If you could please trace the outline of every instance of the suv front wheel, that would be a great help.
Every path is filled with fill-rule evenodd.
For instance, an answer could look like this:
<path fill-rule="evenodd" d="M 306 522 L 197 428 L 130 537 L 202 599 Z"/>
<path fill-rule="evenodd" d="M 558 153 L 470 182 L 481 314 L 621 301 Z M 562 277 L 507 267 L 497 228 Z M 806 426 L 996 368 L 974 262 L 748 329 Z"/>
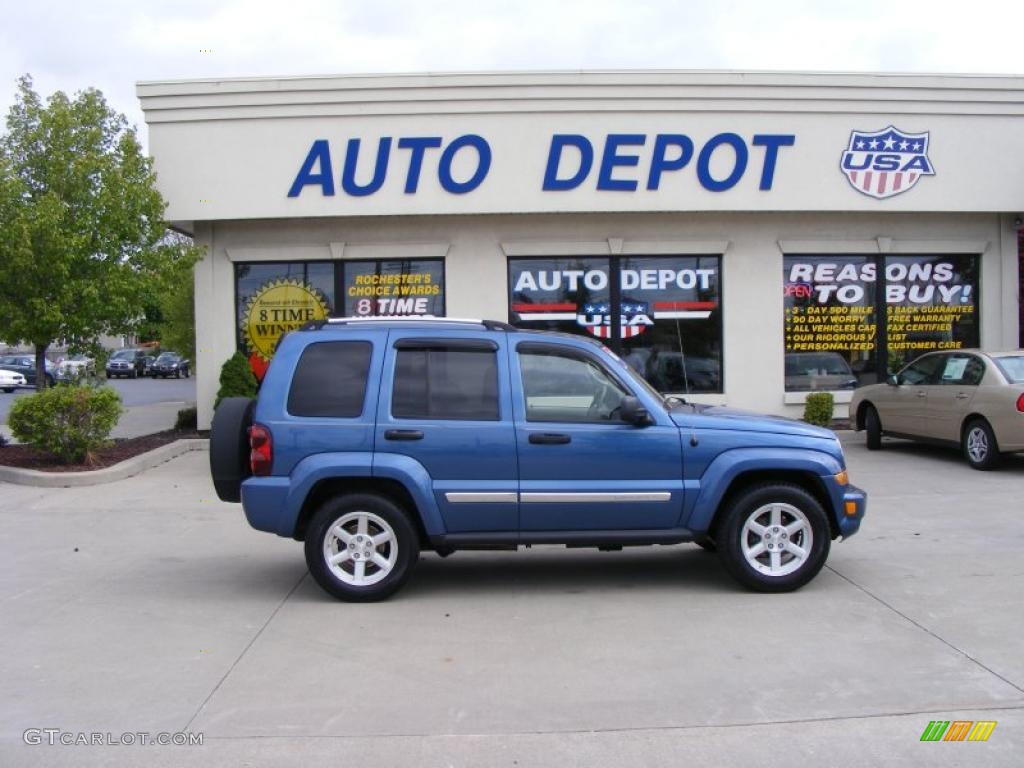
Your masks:
<path fill-rule="evenodd" d="M 763 592 L 782 592 L 794 590 L 809 582 L 824 566 L 830 547 L 830 531 L 824 508 L 814 497 L 799 486 L 779 483 L 755 486 L 743 492 L 735 499 L 727 513 L 716 540 L 725 567 L 738 581 L 752 589 Z"/>
<path fill-rule="evenodd" d="M 353 494 L 332 498 L 316 512 L 306 532 L 305 553 L 308 569 L 319 585 L 332 596 L 348 602 L 367 602 L 383 600 L 398 590 L 408 578 L 419 556 L 417 535 L 407 515 L 388 498 L 371 494 Z"/>

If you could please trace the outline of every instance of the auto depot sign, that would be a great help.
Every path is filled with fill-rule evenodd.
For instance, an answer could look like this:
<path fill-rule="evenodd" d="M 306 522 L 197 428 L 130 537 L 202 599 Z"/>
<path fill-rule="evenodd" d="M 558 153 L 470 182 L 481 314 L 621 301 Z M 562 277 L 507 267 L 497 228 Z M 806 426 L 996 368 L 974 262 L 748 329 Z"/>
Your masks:
<path fill-rule="evenodd" d="M 780 149 L 794 146 L 794 134 L 755 134 L 748 138 L 729 131 L 710 136 L 699 149 L 688 134 L 616 133 L 594 138 L 579 134 L 555 134 L 550 138 L 540 187 L 542 191 L 571 191 L 587 185 L 599 191 L 636 192 L 643 183 L 645 190 L 658 191 L 664 175 L 681 172 L 693 162 L 695 179 L 704 190 L 723 193 L 737 185 L 747 172 L 752 150 L 761 150 L 753 163 L 759 176 L 758 189 L 771 190 Z M 326 139 L 314 140 L 287 194 L 297 198 L 310 186 L 324 196 L 334 196 L 337 192 L 357 197 L 375 194 L 387 182 L 389 169 L 400 174 L 405 194 L 417 194 L 423 173 L 436 174 L 437 185 L 450 194 L 469 194 L 486 182 L 494 154 L 486 137 L 466 133 L 446 143 L 440 136 L 381 137 L 376 145 L 371 178 L 361 182 L 357 177 L 362 140 L 352 137 L 342 144 L 343 152 Z M 470 156 L 464 163 L 469 175 L 459 180 L 453 168 L 460 152 Z M 339 184 L 335 184 L 335 157 L 342 156 Z"/>
<path fill-rule="evenodd" d="M 510 76 L 516 85 L 507 87 L 502 76 L 452 76 L 314 81 L 297 86 L 283 80 L 140 85 L 158 181 L 171 221 L 388 215 L 737 211 L 1017 212 L 1024 208 L 1024 113 L 1018 114 L 1015 79 L 995 107 L 979 84 L 957 81 L 958 110 L 949 108 L 942 78 L 925 79 L 929 96 L 923 102 L 919 79 L 893 85 L 855 76 L 856 92 L 818 86 L 834 77 L 766 75 L 772 86 L 749 86 L 747 76 L 711 75 L 717 85 L 698 85 L 701 75 L 650 75 L 622 74 L 596 93 L 586 83 L 606 77 L 598 74 L 562 86 L 557 75 Z M 632 82 L 658 81 L 635 90 Z"/>

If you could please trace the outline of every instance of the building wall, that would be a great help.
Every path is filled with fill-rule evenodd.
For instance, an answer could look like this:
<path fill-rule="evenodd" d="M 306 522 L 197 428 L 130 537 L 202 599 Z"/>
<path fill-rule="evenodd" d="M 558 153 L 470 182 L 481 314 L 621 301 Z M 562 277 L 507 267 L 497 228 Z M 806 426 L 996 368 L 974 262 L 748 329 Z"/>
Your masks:
<path fill-rule="evenodd" d="M 981 346 L 992 348 L 1017 346 L 1019 286 L 1017 239 L 1011 217 L 995 214 L 735 213 L 577 214 L 552 214 L 319 218 L 195 223 L 196 241 L 208 247 L 207 255 L 196 268 L 199 427 L 209 427 L 220 367 L 236 348 L 233 262 L 299 259 L 445 257 L 447 316 L 508 320 L 507 254 L 722 253 L 722 279 L 724 394 L 693 396 L 694 400 L 794 416 L 802 411 L 800 394 L 784 395 L 782 253 L 982 253 L 981 298 Z M 845 404 L 837 404 L 837 415 L 845 415 Z"/>

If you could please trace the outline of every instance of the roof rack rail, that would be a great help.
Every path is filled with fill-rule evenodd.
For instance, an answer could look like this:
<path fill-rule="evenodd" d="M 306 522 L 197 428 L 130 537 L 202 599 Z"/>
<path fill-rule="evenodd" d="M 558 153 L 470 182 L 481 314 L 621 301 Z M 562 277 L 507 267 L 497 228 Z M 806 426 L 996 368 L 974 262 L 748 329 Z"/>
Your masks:
<path fill-rule="evenodd" d="M 424 316 L 356 316 L 332 317 L 323 320 L 310 321 L 299 328 L 299 330 L 305 331 L 322 329 L 325 325 L 335 325 L 356 324 L 378 322 L 417 322 L 428 321 L 434 323 L 469 324 L 480 325 L 489 330 L 516 331 L 516 327 L 501 321 L 483 319 Z"/>

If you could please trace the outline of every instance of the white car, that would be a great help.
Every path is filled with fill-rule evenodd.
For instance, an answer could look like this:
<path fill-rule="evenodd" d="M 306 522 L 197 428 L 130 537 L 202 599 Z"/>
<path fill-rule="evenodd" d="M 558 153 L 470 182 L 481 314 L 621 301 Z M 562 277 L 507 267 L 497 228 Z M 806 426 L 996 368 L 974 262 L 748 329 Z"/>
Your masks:
<path fill-rule="evenodd" d="M 95 369 L 94 360 L 86 355 L 76 354 L 65 358 L 59 363 L 57 371 L 57 379 L 64 380 L 76 379 L 93 374 Z"/>
<path fill-rule="evenodd" d="M 16 387 L 22 387 L 27 386 L 26 379 L 22 374 L 4 369 L 0 369 L 0 389 L 7 393 L 13 392 Z"/>

